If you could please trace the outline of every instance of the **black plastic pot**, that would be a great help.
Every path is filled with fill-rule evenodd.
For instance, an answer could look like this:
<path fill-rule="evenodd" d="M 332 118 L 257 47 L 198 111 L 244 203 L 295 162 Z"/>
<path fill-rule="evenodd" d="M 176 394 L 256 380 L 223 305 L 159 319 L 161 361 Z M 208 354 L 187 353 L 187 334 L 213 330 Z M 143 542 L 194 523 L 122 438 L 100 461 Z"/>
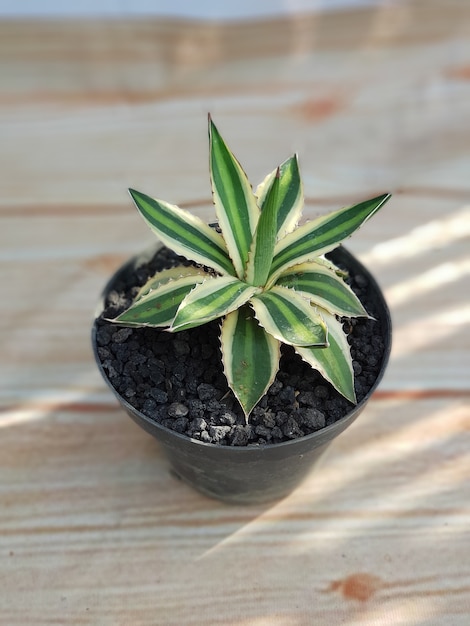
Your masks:
<path fill-rule="evenodd" d="M 368 279 L 372 297 L 381 324 L 385 349 L 380 371 L 374 384 L 362 401 L 346 415 L 331 425 L 304 437 L 282 443 L 252 447 L 231 447 L 204 443 L 167 429 L 135 408 L 115 390 L 102 367 L 97 353 L 96 326 L 93 326 L 92 341 L 96 361 L 104 379 L 117 397 L 122 406 L 132 419 L 161 443 L 175 474 L 193 487 L 209 496 L 233 503 L 258 503 L 278 499 L 290 493 L 302 480 L 326 450 L 330 443 L 358 417 L 382 378 L 388 361 L 391 345 L 391 321 L 390 314 L 382 293 L 374 278 L 358 260 L 343 247 L 339 247 L 332 254 L 332 260 L 336 263 L 345 265 L 350 271 L 362 274 Z M 137 267 L 154 254 L 158 248 L 154 247 L 143 254 L 133 258 L 120 268 L 105 287 L 96 317 L 102 312 L 105 298 L 123 273 Z"/>

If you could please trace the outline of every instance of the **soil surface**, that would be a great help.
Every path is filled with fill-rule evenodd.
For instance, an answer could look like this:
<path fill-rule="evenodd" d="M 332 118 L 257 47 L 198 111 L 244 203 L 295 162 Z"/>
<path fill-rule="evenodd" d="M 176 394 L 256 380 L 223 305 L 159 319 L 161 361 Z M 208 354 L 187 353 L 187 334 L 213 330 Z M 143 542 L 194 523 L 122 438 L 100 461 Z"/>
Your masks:
<path fill-rule="evenodd" d="M 151 328 L 128 328 L 108 322 L 102 318 L 113 318 L 129 306 L 139 287 L 158 270 L 189 262 L 162 247 L 150 262 L 119 278 L 107 295 L 103 314 L 96 322 L 97 353 L 105 373 L 114 387 L 131 405 L 165 427 L 204 442 L 232 446 L 260 445 L 273 444 L 301 437 L 333 423 L 349 412 L 353 406 L 288 346 L 282 346 L 279 372 L 269 390 L 252 412 L 248 426 L 236 398 L 229 389 L 224 375 L 220 356 L 219 321 L 177 333 Z M 355 378 L 355 391 L 359 403 L 375 382 L 380 370 L 384 354 L 383 327 L 370 292 L 367 278 L 361 274 L 349 274 L 347 281 L 375 320 L 360 318 L 343 320 L 351 348 Z M 328 255 L 335 263 L 335 252 Z"/>

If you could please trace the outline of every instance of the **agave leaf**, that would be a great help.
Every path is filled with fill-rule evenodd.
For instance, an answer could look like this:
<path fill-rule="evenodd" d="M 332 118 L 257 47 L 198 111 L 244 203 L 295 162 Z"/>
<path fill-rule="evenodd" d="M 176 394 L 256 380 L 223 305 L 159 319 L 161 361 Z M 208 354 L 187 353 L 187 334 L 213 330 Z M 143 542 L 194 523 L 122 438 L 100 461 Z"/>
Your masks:
<path fill-rule="evenodd" d="M 223 276 L 209 279 L 199 285 L 184 298 L 176 314 L 170 330 L 181 330 L 195 327 L 223 316 L 244 305 L 259 289 L 232 277 Z"/>
<path fill-rule="evenodd" d="M 318 256 L 320 257 L 315 257 L 315 262 L 320 264 L 329 269 L 335 272 L 338 276 L 343 278 L 347 278 L 348 274 L 348 272 L 347 271 L 340 268 L 333 263 L 328 259 L 322 256 Z"/>
<path fill-rule="evenodd" d="M 257 322 L 249 306 L 244 306 L 227 315 L 222 323 L 221 332 L 221 338 L 222 356 L 225 373 L 228 383 L 241 405 L 248 422 L 248 416 L 254 407 L 266 392 L 273 381 L 278 370 L 280 353 L 280 345 L 278 341 L 264 330 Z"/>
<path fill-rule="evenodd" d="M 130 189 L 130 193 L 140 213 L 148 225 L 163 243 L 175 252 L 198 263 L 211 267 L 223 274 L 235 275 L 235 271 L 231 261 L 223 237 L 199 218 L 187 211 L 163 201 L 152 198 L 140 192 Z"/>
<path fill-rule="evenodd" d="M 312 261 L 294 266 L 282 273 L 276 284 L 282 286 L 289 287 L 310 300 L 312 304 L 322 307 L 333 314 L 350 317 L 369 316 L 358 298 L 352 290 L 336 272 L 321 263 Z"/>
<path fill-rule="evenodd" d="M 189 292 L 199 283 L 204 281 L 208 275 L 202 274 L 191 274 L 164 283 L 139 298 L 125 311 L 112 321 L 124 324 L 130 326 L 140 326 L 163 327 L 170 326 L 181 303 Z"/>
<path fill-rule="evenodd" d="M 274 258 L 270 274 L 270 281 L 274 282 L 284 270 L 296 264 L 310 260 L 333 249 L 356 230 L 368 219 L 380 209 L 391 196 L 388 193 L 353 206 L 341 209 L 307 223 L 285 237 L 276 245 Z"/>
<path fill-rule="evenodd" d="M 309 301 L 294 291 L 281 286 L 274 286 L 273 288 L 253 297 L 251 301 L 256 317 L 263 328 L 277 339 L 287 344 L 306 346 L 314 345 L 327 346 L 327 328 L 324 321 L 316 309 L 310 305 Z"/>
<path fill-rule="evenodd" d="M 267 192 L 263 207 L 253 239 L 246 271 L 246 279 L 249 283 L 257 286 L 261 286 L 265 284 L 268 277 L 273 257 L 273 253 L 277 237 L 277 215 L 280 180 L 280 173 L 278 168 L 277 173 Z"/>
<path fill-rule="evenodd" d="M 154 275 L 142 286 L 134 299 L 134 302 L 146 295 L 151 291 L 156 289 L 161 285 L 173 280 L 187 276 L 201 276 L 203 280 L 208 276 L 201 269 L 193 266 L 178 266 L 172 268 L 166 269 L 159 272 Z"/>
<path fill-rule="evenodd" d="M 327 380 L 345 397 L 353 403 L 356 403 L 356 399 L 354 387 L 354 375 L 349 345 L 341 323 L 332 315 L 326 311 L 322 311 L 322 316 L 324 317 L 328 327 L 328 331 L 329 346 L 325 348 L 303 347 L 295 347 L 296 352 L 312 367 L 320 372 L 323 377 Z"/>
<path fill-rule="evenodd" d="M 218 221 L 237 275 L 242 280 L 244 276 L 253 234 L 255 230 L 259 216 L 259 210 L 250 184 L 241 166 L 227 146 L 209 116 L 210 164 L 210 170 L 213 198 Z"/>
<path fill-rule="evenodd" d="M 278 203 L 277 226 L 277 239 L 280 239 L 293 230 L 297 224 L 301 216 L 304 201 L 303 194 L 303 187 L 300 174 L 297 155 L 294 155 L 283 163 L 266 177 L 258 187 L 255 194 L 258 199 L 258 204 L 262 212 L 270 189 L 275 179 L 278 170 L 280 180 L 277 205 Z"/>

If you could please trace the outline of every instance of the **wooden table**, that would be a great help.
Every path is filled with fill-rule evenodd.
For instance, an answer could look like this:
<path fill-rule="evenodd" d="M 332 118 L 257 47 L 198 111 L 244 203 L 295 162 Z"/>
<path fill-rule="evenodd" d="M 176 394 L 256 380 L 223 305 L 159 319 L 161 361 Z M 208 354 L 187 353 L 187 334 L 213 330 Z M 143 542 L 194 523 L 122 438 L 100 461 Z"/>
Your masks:
<path fill-rule="evenodd" d="M 464 626 L 470 623 L 470 427 L 469 250 L 470 222 L 470 5 L 467 0 L 415 0 L 353 10 L 227 23 L 172 21 L 168 19 L 4 22 L 0 24 L 1 120 L 0 274 L 2 282 L 0 417 L 0 623 L 7 626 L 64 624 L 301 626 L 305 625 Z M 227 506 L 197 494 L 171 477 L 158 444 L 125 417 L 100 378 L 92 358 L 89 334 L 94 307 L 103 284 L 120 262 L 153 240 L 126 196 L 130 186 L 192 208 L 198 214 L 210 219 L 206 124 L 208 110 L 255 183 L 294 151 L 298 151 L 305 181 L 307 218 L 390 189 L 395 199 L 354 237 L 348 247 L 369 265 L 386 292 L 394 320 L 394 353 L 384 381 L 360 419 L 332 445 L 321 466 L 290 496 L 269 506 Z"/>

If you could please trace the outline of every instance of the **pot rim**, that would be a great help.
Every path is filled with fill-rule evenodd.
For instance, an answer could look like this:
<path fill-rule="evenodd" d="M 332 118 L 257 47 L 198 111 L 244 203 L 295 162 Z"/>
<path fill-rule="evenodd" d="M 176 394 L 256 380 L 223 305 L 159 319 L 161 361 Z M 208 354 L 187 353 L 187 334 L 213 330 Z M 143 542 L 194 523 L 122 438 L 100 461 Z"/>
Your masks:
<path fill-rule="evenodd" d="M 158 241 L 152 245 L 148 246 L 141 252 L 131 257 L 114 272 L 103 288 L 94 316 L 91 335 L 93 352 L 97 366 L 105 382 L 117 398 L 126 411 L 135 415 L 141 420 L 149 424 L 151 428 L 161 429 L 165 434 L 169 434 L 182 442 L 195 444 L 209 450 L 228 450 L 232 453 L 241 455 L 246 454 L 252 454 L 257 451 L 283 448 L 318 438 L 328 438 L 331 432 L 337 430 L 342 431 L 358 416 L 381 382 L 389 361 L 391 351 L 392 323 L 390 311 L 383 294 L 382 290 L 371 272 L 349 251 L 342 244 L 333 251 L 340 251 L 353 262 L 360 271 L 365 274 L 372 289 L 375 293 L 384 313 L 384 317 L 381 321 L 384 329 L 383 335 L 389 340 L 385 342 L 384 352 L 380 370 L 374 383 L 362 400 L 357 404 L 346 414 L 333 423 L 309 434 L 287 441 L 271 444 L 244 446 L 223 446 L 198 440 L 170 429 L 149 417 L 136 408 L 123 397 L 113 385 L 103 368 L 98 353 L 98 348 L 96 340 L 96 321 L 103 310 L 105 297 L 107 293 L 119 274 L 125 272 L 131 265 L 136 268 L 151 257 L 163 244 Z"/>

